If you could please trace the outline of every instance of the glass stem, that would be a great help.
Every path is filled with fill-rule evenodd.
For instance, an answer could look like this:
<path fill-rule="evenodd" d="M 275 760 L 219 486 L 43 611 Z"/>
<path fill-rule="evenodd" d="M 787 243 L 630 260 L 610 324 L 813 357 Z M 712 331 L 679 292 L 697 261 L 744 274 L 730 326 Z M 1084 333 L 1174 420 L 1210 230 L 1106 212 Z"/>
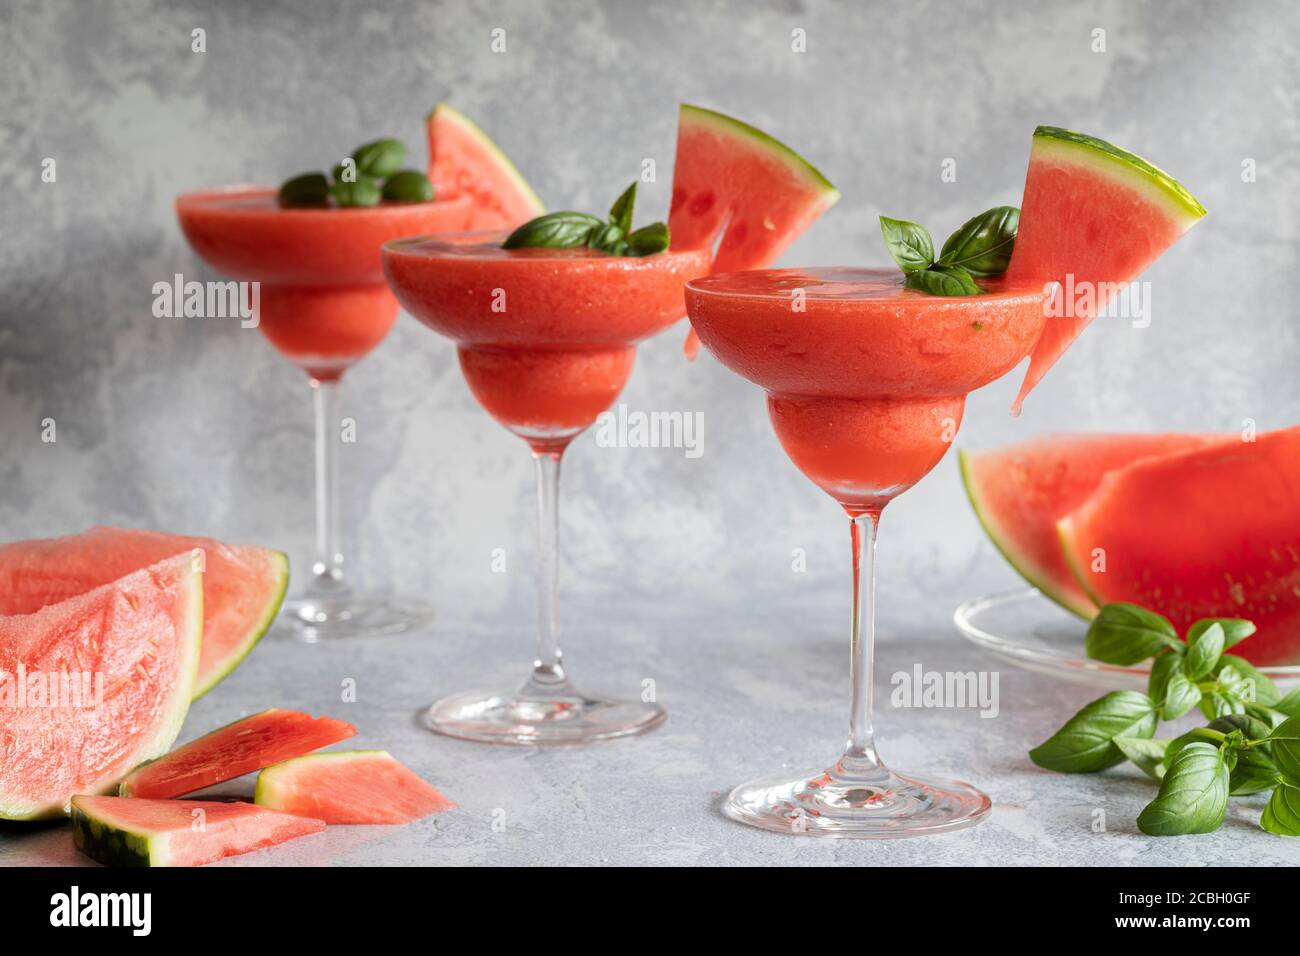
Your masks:
<path fill-rule="evenodd" d="M 533 672 L 525 689 L 553 693 L 555 688 L 567 684 L 558 637 L 558 500 L 561 452 L 534 452 L 537 480 L 538 520 L 538 552 L 537 575 L 538 601 L 538 643 Z"/>
<path fill-rule="evenodd" d="M 875 623 L 875 586 L 874 561 L 879 515 L 861 514 L 851 518 L 851 534 L 853 558 L 853 601 L 851 631 L 851 657 L 850 661 L 851 699 L 849 736 L 844 757 L 846 763 L 854 764 L 859 769 L 877 768 L 881 765 L 875 749 L 872 724 L 873 678 Z"/>
<path fill-rule="evenodd" d="M 338 381 L 322 381 L 312 378 L 311 383 L 314 401 L 315 422 L 316 543 L 313 570 L 315 587 L 319 589 L 340 590 L 344 587 L 339 524 L 338 472 L 339 432 L 338 395 L 340 386 Z"/>

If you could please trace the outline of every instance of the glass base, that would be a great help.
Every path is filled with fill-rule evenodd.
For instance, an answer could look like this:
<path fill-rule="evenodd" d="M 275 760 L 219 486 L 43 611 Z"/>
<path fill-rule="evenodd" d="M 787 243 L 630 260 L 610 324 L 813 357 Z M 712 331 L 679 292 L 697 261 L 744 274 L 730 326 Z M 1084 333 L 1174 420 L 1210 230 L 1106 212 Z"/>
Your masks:
<path fill-rule="evenodd" d="M 986 818 L 993 804 L 985 794 L 964 782 L 915 778 L 896 774 L 880 765 L 851 766 L 846 756 L 828 771 L 793 780 L 766 780 L 749 782 L 733 790 L 722 805 L 723 814 L 734 820 L 770 831 L 799 835 L 857 839 L 890 839 L 941 833 L 976 825 Z"/>
<path fill-rule="evenodd" d="M 368 596 L 350 593 L 324 596 L 308 594 L 286 601 L 278 625 L 299 640 L 309 643 L 353 637 L 391 635 L 419 628 L 429 623 L 434 615 L 433 610 L 420 602 L 389 596 Z"/>
<path fill-rule="evenodd" d="M 657 703 L 592 697 L 581 693 L 568 684 L 551 688 L 539 688 L 531 681 L 525 687 L 513 693 L 469 692 L 450 696 L 435 703 L 426 713 L 425 722 L 435 733 L 476 742 L 530 746 L 575 745 L 645 733 L 660 726 L 666 718 L 666 713 Z"/>

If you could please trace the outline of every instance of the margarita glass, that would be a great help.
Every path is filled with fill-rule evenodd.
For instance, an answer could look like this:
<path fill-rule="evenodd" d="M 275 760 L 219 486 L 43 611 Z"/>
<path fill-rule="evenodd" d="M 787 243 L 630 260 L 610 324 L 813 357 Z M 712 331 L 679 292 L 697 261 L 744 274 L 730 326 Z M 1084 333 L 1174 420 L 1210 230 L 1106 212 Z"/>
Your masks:
<path fill-rule="evenodd" d="M 999 280 L 984 282 L 985 295 L 941 298 L 905 288 L 898 271 L 846 268 L 768 270 L 716 275 L 690 281 L 686 288 L 688 315 L 703 344 L 726 366 L 766 389 L 770 417 L 781 445 L 797 467 L 842 506 L 850 519 L 853 565 L 850 672 L 851 694 L 848 745 L 831 768 L 795 778 L 747 782 L 730 793 L 722 809 L 731 818 L 773 831 L 862 838 L 900 837 L 955 829 L 979 823 L 992 806 L 987 796 L 963 782 L 923 779 L 890 771 L 877 755 L 871 721 L 874 620 L 874 552 L 877 528 L 884 506 L 927 474 L 947 451 L 960 425 L 966 394 L 1005 374 L 1029 353 L 1043 327 L 1046 292 L 1041 287 L 1009 289 Z"/>
<path fill-rule="evenodd" d="M 234 279 L 259 283 L 259 327 L 274 346 L 308 375 L 315 404 L 316 534 L 313 576 L 301 594 L 285 603 L 285 614 L 300 637 L 308 641 L 359 634 L 395 633 L 425 623 L 432 613 L 420 602 L 359 594 L 345 580 L 339 529 L 338 482 L 339 384 L 344 373 L 384 338 L 398 316 L 398 304 L 384 282 L 380 251 L 384 242 L 399 236 L 466 229 L 474 210 L 470 196 L 426 203 L 388 203 L 366 208 L 281 208 L 274 187 L 239 186 L 184 194 L 176 202 L 181 226 L 191 246 L 209 265 Z"/>
<path fill-rule="evenodd" d="M 433 731 L 474 741 L 521 744 L 572 744 L 645 732 L 661 724 L 666 714 L 656 703 L 581 694 L 569 681 L 558 644 L 558 484 L 561 458 L 569 443 L 614 402 L 632 372 L 637 342 L 671 325 L 683 315 L 683 282 L 708 271 L 709 251 L 665 252 L 644 257 L 610 256 L 585 247 L 501 249 L 505 234 L 477 235 L 399 240 L 383 247 L 388 280 L 404 308 L 431 329 L 456 341 L 461 367 L 474 398 L 499 422 L 530 445 L 537 473 L 539 546 L 538 571 L 539 630 L 537 655 L 529 678 L 515 691 L 462 693 L 432 705 L 426 718 Z"/>

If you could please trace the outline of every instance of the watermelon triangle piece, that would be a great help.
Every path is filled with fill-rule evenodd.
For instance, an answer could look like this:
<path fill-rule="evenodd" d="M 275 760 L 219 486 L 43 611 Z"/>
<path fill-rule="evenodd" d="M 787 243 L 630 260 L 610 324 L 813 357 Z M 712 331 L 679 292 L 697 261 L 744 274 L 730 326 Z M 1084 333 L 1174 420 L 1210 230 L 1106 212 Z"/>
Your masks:
<path fill-rule="evenodd" d="M 164 798 L 182 796 L 344 740 L 355 735 L 356 729 L 352 724 L 329 717 L 314 717 L 303 712 L 273 708 L 236 721 L 188 743 L 165 756 L 136 768 L 121 781 L 119 792 L 123 797 Z"/>
<path fill-rule="evenodd" d="M 259 805 L 287 812 L 320 818 L 331 824 L 402 824 L 457 807 L 454 803 L 382 749 L 363 751 L 339 751 L 307 755 L 264 769 L 258 778 L 255 801 Z"/>
<path fill-rule="evenodd" d="M 213 539 L 140 530 L 97 527 L 81 534 L 0 545 L 0 614 L 26 614 L 101 586 L 132 572 L 179 554 L 188 555 L 203 574 L 204 620 L 203 641 L 194 695 L 199 698 L 232 672 L 267 631 L 279 611 L 288 583 L 288 559 L 282 552 L 251 546 L 228 545 Z"/>
<path fill-rule="evenodd" d="M 539 197 L 505 153 L 469 118 L 445 103 L 439 103 L 427 116 L 426 125 L 429 153 L 428 175 L 434 186 L 436 197 L 448 199 L 464 194 L 472 196 L 475 209 L 469 228 L 473 230 L 511 229 L 544 213 L 545 209 Z"/>
<path fill-rule="evenodd" d="M 190 704 L 202 641 L 203 593 L 202 578 L 187 554 L 135 571 L 115 581 L 28 613 L 0 615 L 0 819 L 32 819 L 66 814 L 72 795 L 110 790 L 134 765 L 167 751 L 179 733 Z"/>
<path fill-rule="evenodd" d="M 1059 539 L 1066 559 L 1081 587 L 1098 603 L 1132 602 L 1165 615 L 1182 634 L 1193 622 L 1206 617 L 1244 618 L 1255 622 L 1257 633 L 1234 646 L 1232 652 L 1260 665 L 1300 663 L 1300 499 L 1295 476 L 1300 473 L 1300 426 L 1259 435 L 1251 442 L 1235 436 L 1173 454 L 1144 459 L 1106 474 L 1092 495 L 1058 522 Z"/>
<path fill-rule="evenodd" d="M 1012 410 L 1017 414 L 1024 399 L 1108 301 L 1116 284 L 1131 282 L 1206 213 L 1204 207 L 1175 179 L 1140 157 L 1094 137 L 1054 127 L 1039 126 L 1034 133 L 1014 252 L 1005 277 L 1010 282 L 1060 283 L 1049 305 L 1049 318 L 1030 356 L 1030 364 Z"/>
<path fill-rule="evenodd" d="M 186 867 L 199 866 L 323 831 L 327 827 L 323 821 L 290 815 L 240 802 L 155 800 L 79 795 L 72 799 L 73 838 L 77 847 L 90 858 L 109 866 L 130 867 Z"/>
<path fill-rule="evenodd" d="M 1140 460 L 1172 454 L 1222 439 L 1217 436 L 1181 434 L 1148 434 L 1065 433 L 1044 435 L 1023 443 L 985 451 L 961 451 L 960 462 L 963 483 L 977 517 L 992 542 L 1016 571 L 1046 596 L 1080 617 L 1091 618 L 1099 608 L 1072 573 L 1062 551 L 1056 523 L 1088 499 L 1107 473 Z"/>
<path fill-rule="evenodd" d="M 771 265 L 800 234 L 841 197 L 837 189 L 811 164 L 781 142 L 758 129 L 733 117 L 697 106 L 681 104 L 669 222 L 671 244 L 674 249 L 716 249 L 711 273 L 760 269 Z M 694 358 L 700 345 L 692 330 L 686 344 L 687 357 Z"/>

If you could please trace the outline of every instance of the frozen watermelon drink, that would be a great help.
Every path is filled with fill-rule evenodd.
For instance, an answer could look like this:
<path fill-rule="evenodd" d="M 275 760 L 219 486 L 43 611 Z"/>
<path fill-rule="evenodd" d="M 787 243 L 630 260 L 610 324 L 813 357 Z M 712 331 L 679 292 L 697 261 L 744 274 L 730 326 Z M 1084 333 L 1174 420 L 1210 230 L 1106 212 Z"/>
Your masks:
<path fill-rule="evenodd" d="M 180 225 L 191 246 L 206 263 L 232 279 L 257 283 L 258 327 L 280 352 L 307 375 L 315 402 L 316 538 L 312 577 L 303 591 L 285 604 L 285 617 L 299 637 L 309 641 L 362 634 L 396 633 L 427 622 L 432 612 L 420 601 L 359 593 L 345 577 L 339 527 L 338 462 L 341 416 L 338 393 L 344 373 L 381 343 L 398 317 L 398 304 L 384 280 L 380 247 L 401 236 L 458 232 L 485 220 L 505 227 L 535 214 L 541 206 L 511 166 L 508 177 L 498 166 L 508 162 L 467 119 L 442 106 L 429 119 L 433 180 L 423 172 L 401 169 L 406 147 L 392 139 L 362 145 L 334 169 L 332 180 L 323 173 L 304 174 L 276 187 L 239 186 L 188 193 L 176 200 Z"/>
<path fill-rule="evenodd" d="M 438 733 L 483 742 L 518 744 L 572 744 L 642 733 L 658 726 L 666 717 L 658 703 L 585 694 L 571 684 L 559 647 L 557 610 L 558 486 L 561 458 L 571 442 L 612 405 L 632 373 L 637 343 L 677 322 L 684 315 L 683 286 L 711 269 L 715 237 L 726 224 L 766 218 L 768 229 L 751 233 L 752 255 L 775 254 L 831 202 L 819 193 L 816 211 L 780 187 L 796 183 L 786 148 L 733 120 L 709 113 L 746 132 L 731 144 L 755 162 L 768 161 L 764 195 L 743 204 L 724 179 L 697 208 L 710 217 L 686 246 L 671 241 L 664 223 L 632 228 L 635 184 L 621 195 L 605 218 L 574 212 L 554 213 L 532 220 L 509 234 L 476 232 L 457 237 L 412 238 L 388 243 L 383 250 L 387 277 L 401 304 L 426 326 L 457 343 L 460 364 L 471 392 L 490 415 L 529 445 L 536 466 L 539 512 L 539 638 L 532 672 L 519 689 L 462 693 L 440 700 L 428 711 L 428 725 Z M 728 137 L 719 133 L 711 143 L 725 160 Z M 683 176 L 681 139 L 674 185 Z"/>
<path fill-rule="evenodd" d="M 742 784 L 730 793 L 722 808 L 733 819 L 772 831 L 836 837 L 887 838 L 943 832 L 973 825 L 989 814 L 990 799 L 967 783 L 917 777 L 888 769 L 877 753 L 872 725 L 874 614 L 874 552 L 878 525 L 885 506 L 932 470 L 956 438 L 968 393 L 995 380 L 1032 355 L 1032 376 L 1020 399 L 1095 314 L 1095 296 L 1081 314 L 1060 310 L 1062 283 L 1129 280 L 1193 221 L 1183 188 L 1144 161 L 1097 139 L 1050 128 L 1037 130 L 1025 208 L 995 207 L 965 222 L 937 252 L 929 233 L 916 223 L 881 216 L 882 236 L 899 269 L 825 268 L 750 271 L 701 277 L 686 284 L 687 313 L 702 343 L 722 364 L 765 389 L 769 416 L 780 443 L 795 465 L 843 508 L 849 519 L 852 548 L 852 594 L 849 734 L 843 753 L 827 770 Z M 1121 213 L 1139 206 L 1126 192 L 1145 187 L 1168 227 L 1146 232 L 1123 227 Z M 1059 229 L 1034 219 L 1058 212 Z M 1103 263 L 1106 250 L 1119 257 L 1110 271 Z"/>

